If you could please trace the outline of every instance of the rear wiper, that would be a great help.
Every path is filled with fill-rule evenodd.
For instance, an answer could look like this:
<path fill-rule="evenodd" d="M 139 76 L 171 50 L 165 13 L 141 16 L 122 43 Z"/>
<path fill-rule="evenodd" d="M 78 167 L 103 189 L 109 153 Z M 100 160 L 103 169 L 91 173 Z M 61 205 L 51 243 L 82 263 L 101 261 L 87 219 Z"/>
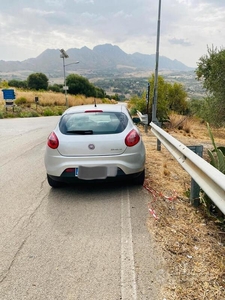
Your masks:
<path fill-rule="evenodd" d="M 76 134 L 85 135 L 89 135 L 93 134 L 93 130 L 68 130 L 67 133 Z"/>

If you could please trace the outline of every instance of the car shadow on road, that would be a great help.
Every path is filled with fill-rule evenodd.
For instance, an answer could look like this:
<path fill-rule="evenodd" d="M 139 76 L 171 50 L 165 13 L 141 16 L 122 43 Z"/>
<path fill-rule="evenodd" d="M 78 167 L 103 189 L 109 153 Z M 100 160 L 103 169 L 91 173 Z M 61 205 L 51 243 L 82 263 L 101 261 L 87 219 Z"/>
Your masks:
<path fill-rule="evenodd" d="M 61 187 L 62 188 L 56 188 L 58 189 L 51 188 L 49 194 L 49 199 L 55 200 L 59 198 L 70 201 L 75 201 L 78 199 L 78 195 L 83 198 L 84 202 L 86 198 L 95 200 L 95 198 L 98 194 L 100 195 L 104 194 L 106 195 L 110 194 L 112 196 L 116 193 L 121 193 L 121 191 L 126 191 L 128 188 L 137 190 L 137 189 L 141 187 L 135 186 L 130 183 L 126 181 L 120 181 L 122 182 L 117 181 L 119 182 L 90 182 L 71 184 L 66 184 Z"/>
<path fill-rule="evenodd" d="M 129 194 L 137 192 L 143 187 L 134 186 L 124 183 L 86 183 L 78 186 L 68 185 L 59 189 L 50 189 L 48 195 L 47 194 L 48 200 L 46 210 L 47 218 L 53 228 L 65 236 L 69 232 L 76 233 L 83 230 L 80 228 L 85 228 L 85 232 L 93 232 L 93 225 L 95 228 L 95 234 L 98 235 L 98 226 L 106 226 L 107 222 L 114 224 L 118 223 L 117 226 L 120 226 L 121 205 L 122 199 L 127 199 L 128 191 L 129 188 Z"/>
<path fill-rule="evenodd" d="M 56 189 L 50 189 L 48 195 L 47 212 L 51 218 L 55 219 L 61 215 L 70 219 L 75 218 L 77 214 L 82 214 L 87 217 L 90 217 L 89 213 L 86 212 L 92 211 L 91 213 L 97 217 L 98 211 L 102 211 L 102 215 L 107 210 L 118 211 L 115 213 L 120 214 L 121 204 L 121 199 L 127 198 L 128 190 L 130 195 L 138 193 L 139 190 L 144 189 L 140 186 L 133 186 L 129 184 L 124 182 L 108 183 L 91 183 L 87 183 L 78 185 L 67 185 L 62 188 Z"/>

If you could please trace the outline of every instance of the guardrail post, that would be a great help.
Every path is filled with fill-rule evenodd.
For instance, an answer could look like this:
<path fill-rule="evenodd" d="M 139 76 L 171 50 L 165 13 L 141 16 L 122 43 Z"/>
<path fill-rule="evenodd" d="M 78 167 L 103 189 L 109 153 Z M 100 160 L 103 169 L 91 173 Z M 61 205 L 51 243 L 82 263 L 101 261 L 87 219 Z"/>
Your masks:
<path fill-rule="evenodd" d="M 192 177 L 191 182 L 190 197 L 190 201 L 192 205 L 196 207 L 200 205 L 200 198 L 199 200 L 200 188 L 199 186 L 193 179 Z M 199 146 L 187 146 L 188 148 L 201 157 L 203 156 L 203 146 L 201 145 L 197 145 Z"/>
<path fill-rule="evenodd" d="M 161 142 L 158 138 L 157 141 L 157 151 L 161 151 Z M 157 120 L 155 123 L 155 124 L 161 128 L 162 127 L 162 123 Z"/>

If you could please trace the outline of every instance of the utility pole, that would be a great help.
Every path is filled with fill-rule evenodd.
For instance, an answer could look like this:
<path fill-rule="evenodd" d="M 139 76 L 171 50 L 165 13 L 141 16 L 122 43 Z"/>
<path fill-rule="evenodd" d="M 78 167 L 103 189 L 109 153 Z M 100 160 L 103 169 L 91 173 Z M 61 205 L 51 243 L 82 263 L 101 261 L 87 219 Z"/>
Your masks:
<path fill-rule="evenodd" d="M 154 87 L 153 95 L 152 114 L 152 122 L 156 123 L 155 124 L 160 126 L 160 123 L 157 118 L 156 114 L 157 110 L 158 92 L 158 76 L 159 58 L 159 53 L 160 35 L 160 27 L 161 9 L 161 0 L 159 0 L 158 15 L 157 35 L 156 52 L 156 63 L 155 68 Z M 161 144 L 159 140 L 157 140 L 157 150 L 160 151 L 161 149 Z"/>

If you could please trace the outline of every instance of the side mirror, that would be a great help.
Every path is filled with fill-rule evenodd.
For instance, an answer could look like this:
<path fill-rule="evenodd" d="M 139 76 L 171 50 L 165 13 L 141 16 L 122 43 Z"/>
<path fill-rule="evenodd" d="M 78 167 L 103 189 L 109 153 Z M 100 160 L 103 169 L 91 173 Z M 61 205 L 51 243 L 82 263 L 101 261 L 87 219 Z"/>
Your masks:
<path fill-rule="evenodd" d="M 139 124 L 141 122 L 140 118 L 136 117 L 133 117 L 132 119 L 134 123 L 135 124 Z"/>

